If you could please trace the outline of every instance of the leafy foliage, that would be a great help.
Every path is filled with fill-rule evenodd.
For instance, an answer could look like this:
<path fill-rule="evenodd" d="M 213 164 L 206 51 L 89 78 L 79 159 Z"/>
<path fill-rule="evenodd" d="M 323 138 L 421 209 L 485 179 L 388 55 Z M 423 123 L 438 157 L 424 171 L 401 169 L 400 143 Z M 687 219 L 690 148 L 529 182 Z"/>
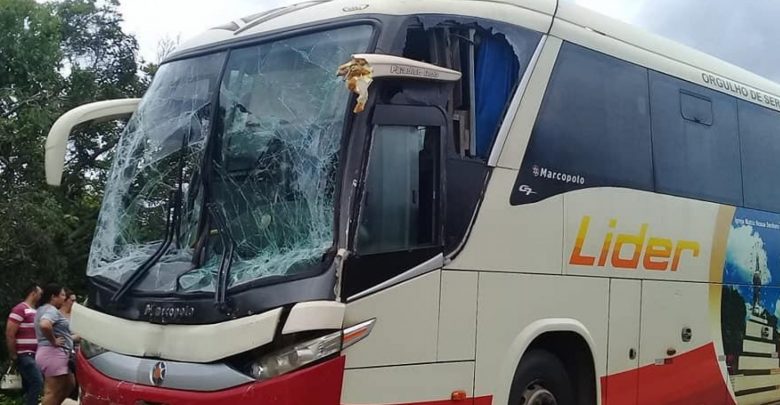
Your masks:
<path fill-rule="evenodd" d="M 20 394 L 16 393 L 0 393 L 0 405 L 22 405 L 22 400 Z"/>
<path fill-rule="evenodd" d="M 138 45 L 134 37 L 122 31 L 116 0 L 65 0 L 41 4 L 33 0 L 0 0 L 0 292 L 0 313 L 6 314 L 12 305 L 19 301 L 21 289 L 32 280 L 42 283 L 55 280 L 83 292 L 85 267 L 113 149 L 117 142 L 122 125 L 117 122 L 85 126 L 71 136 L 62 188 L 53 188 L 46 185 L 44 179 L 44 144 L 50 126 L 61 114 L 81 104 L 100 100 L 141 96 L 157 66 L 142 64 L 137 55 Z M 0 361 L 8 355 L 0 350 Z"/>

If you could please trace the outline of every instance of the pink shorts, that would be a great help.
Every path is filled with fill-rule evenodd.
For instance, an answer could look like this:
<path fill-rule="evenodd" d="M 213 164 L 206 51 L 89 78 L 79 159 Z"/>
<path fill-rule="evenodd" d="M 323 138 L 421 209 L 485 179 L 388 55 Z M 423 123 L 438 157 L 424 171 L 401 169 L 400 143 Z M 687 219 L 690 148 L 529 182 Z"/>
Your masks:
<path fill-rule="evenodd" d="M 55 377 L 69 374 L 70 373 L 68 365 L 69 357 L 64 349 L 62 348 L 50 346 L 40 346 L 39 344 L 36 354 L 36 362 L 45 377 Z"/>

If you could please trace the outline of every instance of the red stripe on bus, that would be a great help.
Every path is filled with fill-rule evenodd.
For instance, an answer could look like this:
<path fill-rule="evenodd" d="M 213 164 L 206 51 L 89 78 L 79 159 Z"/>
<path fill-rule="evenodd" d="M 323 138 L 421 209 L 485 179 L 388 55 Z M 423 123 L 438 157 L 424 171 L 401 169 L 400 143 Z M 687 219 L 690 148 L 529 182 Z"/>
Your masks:
<path fill-rule="evenodd" d="M 387 405 L 492 405 L 492 396 L 484 396 L 478 397 L 468 398 L 464 400 L 437 400 L 433 401 L 413 402 L 409 402 L 389 404 Z M 347 405 L 346 403 L 341 405 Z"/>
<path fill-rule="evenodd" d="M 397 403 L 391 405 L 492 405 L 492 396 L 482 396 L 480 397 L 476 397 L 470 398 L 463 400 L 441 400 L 431 401 L 417 402 Z"/>
<path fill-rule="evenodd" d="M 345 361 L 343 356 L 329 360 L 314 366 L 297 371 L 265 381 L 250 383 L 242 386 L 215 392 L 202 392 L 179 390 L 136 384 L 114 380 L 96 370 L 80 352 L 76 357 L 78 379 L 82 389 L 81 405 L 132 405 L 145 404 L 187 405 L 336 405 L 340 403 Z"/>
<path fill-rule="evenodd" d="M 735 405 L 721 370 L 713 342 L 709 344 L 668 359 L 663 365 L 651 365 L 601 378 L 603 405 L 616 405 L 627 404 L 650 405 L 663 404 L 667 405 L 718 404 Z"/>

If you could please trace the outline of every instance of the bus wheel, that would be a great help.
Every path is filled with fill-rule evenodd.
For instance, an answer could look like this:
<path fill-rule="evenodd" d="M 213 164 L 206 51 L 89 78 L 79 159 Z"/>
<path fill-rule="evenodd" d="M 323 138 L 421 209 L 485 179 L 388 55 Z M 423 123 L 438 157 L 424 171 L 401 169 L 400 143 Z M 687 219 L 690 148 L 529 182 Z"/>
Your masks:
<path fill-rule="evenodd" d="M 509 405 L 574 405 L 574 395 L 571 381 L 564 366 L 558 357 L 547 351 L 539 349 L 531 349 L 522 359 L 516 371 L 510 393 Z"/>

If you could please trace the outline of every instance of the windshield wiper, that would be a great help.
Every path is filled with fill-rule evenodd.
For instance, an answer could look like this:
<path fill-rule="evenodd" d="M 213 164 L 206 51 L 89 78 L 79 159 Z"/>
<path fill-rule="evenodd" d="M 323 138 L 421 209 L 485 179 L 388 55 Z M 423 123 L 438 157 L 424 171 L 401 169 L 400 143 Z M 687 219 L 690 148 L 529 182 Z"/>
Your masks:
<path fill-rule="evenodd" d="M 210 234 L 209 217 L 211 217 L 219 233 L 224 249 L 217 273 L 217 282 L 215 288 L 215 305 L 222 312 L 229 313 L 231 309 L 227 297 L 227 292 L 229 281 L 229 272 L 235 252 L 236 244 L 228 226 L 226 217 L 216 204 L 211 202 L 214 165 L 213 161 L 216 157 L 219 143 L 216 137 L 212 137 L 207 142 L 203 157 L 199 169 L 201 181 L 196 186 L 202 187 L 202 204 L 206 208 L 201 214 L 201 223 L 194 246 L 192 263 L 195 268 L 201 267 L 206 259 L 205 251 L 209 242 Z M 238 104 L 238 108 L 247 111 L 243 105 Z M 219 126 L 214 124 L 212 131 Z M 177 279 L 177 288 L 179 283 Z"/>
<path fill-rule="evenodd" d="M 190 122 L 185 131 L 179 151 L 180 154 L 176 189 L 168 199 L 169 203 L 167 209 L 165 235 L 163 241 L 150 258 L 146 260 L 143 264 L 134 270 L 125 282 L 124 281 L 110 299 L 114 303 L 119 302 L 123 296 L 135 286 L 160 259 L 165 255 L 174 239 L 177 239 L 177 244 L 180 244 L 180 236 L 179 227 L 183 198 L 183 190 L 186 149 L 192 137 L 193 126 L 192 119 L 196 118 L 199 111 L 209 104 L 209 102 L 193 113 L 190 117 Z"/>
<path fill-rule="evenodd" d="M 229 271 L 235 251 L 236 245 L 228 226 L 224 214 L 218 208 L 216 204 L 208 204 L 208 209 L 217 227 L 225 251 L 222 256 L 219 267 L 217 277 L 217 285 L 215 291 L 215 303 L 218 309 L 226 313 L 230 313 L 230 307 L 227 301 L 227 289 L 229 282 Z"/>
<path fill-rule="evenodd" d="M 174 238 L 175 233 L 173 229 L 178 223 L 179 208 L 181 198 L 179 197 L 181 186 L 179 190 L 171 192 L 168 201 L 166 221 L 166 230 L 164 240 L 153 254 L 140 266 L 139 266 L 111 297 L 111 301 L 115 303 L 119 301 L 125 294 L 143 278 L 151 267 L 156 264 L 169 248 Z"/>

